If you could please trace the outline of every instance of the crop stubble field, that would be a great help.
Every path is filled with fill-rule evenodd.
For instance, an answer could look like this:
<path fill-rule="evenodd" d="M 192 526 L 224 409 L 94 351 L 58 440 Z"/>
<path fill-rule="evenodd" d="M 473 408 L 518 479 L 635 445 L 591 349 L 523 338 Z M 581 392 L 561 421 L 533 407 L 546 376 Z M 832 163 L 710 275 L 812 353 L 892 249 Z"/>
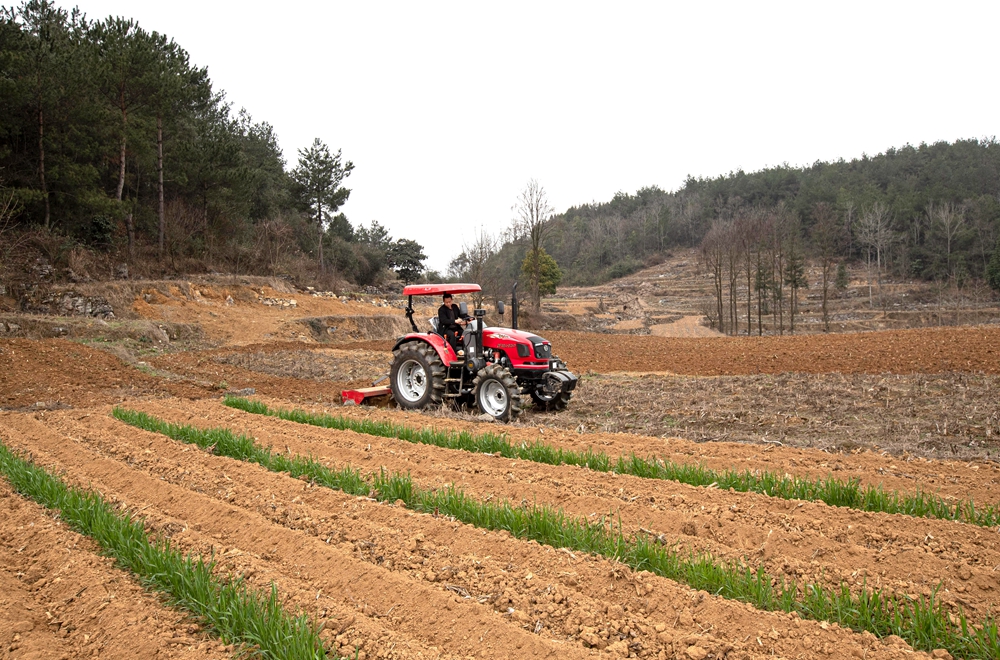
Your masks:
<path fill-rule="evenodd" d="M 0 343 L 0 441 L 76 485 L 88 487 L 145 518 L 150 533 L 171 539 L 176 548 L 216 558 L 219 573 L 240 574 L 265 591 L 274 583 L 288 611 L 308 613 L 334 653 L 368 658 L 567 657 L 735 658 L 796 657 L 921 658 L 906 642 L 725 599 L 600 556 L 545 545 L 370 498 L 353 496 L 128 426 L 111 415 L 115 403 L 173 423 L 233 429 L 280 453 L 311 456 L 326 466 L 407 473 L 421 489 L 456 486 L 475 499 L 557 507 L 571 517 L 597 520 L 609 514 L 624 535 L 649 535 L 668 547 L 761 567 L 774 578 L 859 591 L 867 586 L 918 599 L 934 596 L 950 612 L 979 622 L 994 613 L 1000 582 L 999 530 L 951 521 L 860 511 L 827 505 L 445 449 L 250 414 L 222 405 L 219 390 L 253 387 L 267 404 L 440 429 L 504 432 L 512 443 L 542 442 L 567 449 L 602 451 L 613 457 L 632 453 L 718 469 L 763 470 L 805 478 L 853 479 L 897 492 L 933 492 L 948 500 L 995 504 L 1000 470 L 995 462 L 1000 333 L 995 327 L 764 339 L 692 339 L 548 333 L 561 356 L 585 376 L 570 409 L 555 415 L 526 414 L 521 423 L 502 427 L 449 411 L 420 414 L 384 409 L 332 407 L 341 385 L 369 383 L 385 370 L 385 346 L 377 342 L 332 348 L 274 343 L 165 355 L 140 371 L 104 353 L 72 342 L 12 340 Z M 168 657 L 223 657 L 231 650 L 141 588 L 53 515 L 15 493 L 1 478 L 3 594 L 0 598 L 0 649 L 11 657 L 117 657 L 142 649 Z"/>

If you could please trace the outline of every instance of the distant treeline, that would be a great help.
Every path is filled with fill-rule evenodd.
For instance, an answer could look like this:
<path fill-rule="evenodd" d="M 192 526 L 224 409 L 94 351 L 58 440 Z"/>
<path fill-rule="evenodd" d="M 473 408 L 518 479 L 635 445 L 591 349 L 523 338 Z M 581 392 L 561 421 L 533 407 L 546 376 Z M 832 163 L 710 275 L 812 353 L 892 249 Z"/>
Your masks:
<path fill-rule="evenodd" d="M 896 276 L 929 280 L 983 278 L 1000 236 L 1000 143 L 992 139 L 903 146 L 872 157 L 828 163 L 821 162 L 802 168 L 785 165 L 751 173 L 740 171 L 713 178 L 688 178 L 682 188 L 670 194 L 652 186 L 633 194 L 619 193 L 610 202 L 573 207 L 554 217 L 546 248 L 564 271 L 564 284 L 596 283 L 640 269 L 644 261 L 675 246 L 699 247 L 714 223 L 726 222 L 753 209 L 779 209 L 797 220 L 805 253 L 814 254 L 813 233 L 821 215 L 832 212 L 842 222 L 845 234 L 836 254 L 844 259 L 865 259 L 868 251 L 861 219 L 878 205 L 886 212 L 884 268 Z"/>
<path fill-rule="evenodd" d="M 337 210 L 351 192 L 342 183 L 353 167 L 319 141 L 299 153 L 298 167 L 288 170 L 271 125 L 254 121 L 245 109 L 235 113 L 222 92 L 214 90 L 206 69 L 193 66 L 183 48 L 163 34 L 145 31 L 133 21 L 117 17 L 92 22 L 79 12 L 62 10 L 47 0 L 29 0 L 14 8 L 0 7 L 0 250 L 0 271 L 16 272 L 26 266 L 17 260 L 44 258 L 57 270 L 88 261 L 80 254 L 105 255 L 107 263 L 128 262 L 134 271 L 207 269 L 293 275 L 306 279 L 348 279 L 360 285 L 397 274 L 411 280 L 422 272 L 422 247 L 412 241 L 394 241 L 380 225 L 357 229 Z"/>

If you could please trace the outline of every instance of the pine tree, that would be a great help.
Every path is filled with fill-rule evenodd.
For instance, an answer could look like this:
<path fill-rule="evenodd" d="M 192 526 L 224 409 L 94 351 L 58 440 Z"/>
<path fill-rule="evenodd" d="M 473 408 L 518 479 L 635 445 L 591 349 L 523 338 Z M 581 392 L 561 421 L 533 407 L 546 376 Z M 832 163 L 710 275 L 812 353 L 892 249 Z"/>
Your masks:
<path fill-rule="evenodd" d="M 323 252 L 323 241 L 330 218 L 348 198 L 351 191 L 342 186 L 342 182 L 352 172 L 354 165 L 349 161 L 343 165 L 340 149 L 333 156 L 329 149 L 319 138 L 315 138 L 310 148 L 299 151 L 299 164 L 291 175 L 297 186 L 297 191 L 300 201 L 309 212 L 311 219 L 316 223 L 319 235 L 319 252 L 320 272 L 326 274 Z"/>

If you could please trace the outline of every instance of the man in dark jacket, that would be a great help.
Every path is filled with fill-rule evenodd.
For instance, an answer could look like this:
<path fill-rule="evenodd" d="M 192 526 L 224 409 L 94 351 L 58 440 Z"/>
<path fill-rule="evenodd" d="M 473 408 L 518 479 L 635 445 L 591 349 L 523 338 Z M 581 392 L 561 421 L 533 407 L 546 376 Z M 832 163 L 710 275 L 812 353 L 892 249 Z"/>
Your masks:
<path fill-rule="evenodd" d="M 459 306 L 454 304 L 452 294 L 445 292 L 443 296 L 443 303 L 438 312 L 438 328 L 459 357 L 464 357 L 462 346 L 462 329 L 467 323 L 467 318 L 462 316 Z"/>

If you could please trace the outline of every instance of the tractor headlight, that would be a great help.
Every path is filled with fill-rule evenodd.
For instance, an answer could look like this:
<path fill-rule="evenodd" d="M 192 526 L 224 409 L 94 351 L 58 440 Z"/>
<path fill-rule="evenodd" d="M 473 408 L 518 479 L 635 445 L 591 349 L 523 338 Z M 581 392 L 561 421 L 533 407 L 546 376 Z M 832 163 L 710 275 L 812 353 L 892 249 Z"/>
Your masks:
<path fill-rule="evenodd" d="M 566 370 L 566 365 L 562 361 L 557 359 L 550 360 L 549 366 L 550 370 L 557 371 Z"/>

